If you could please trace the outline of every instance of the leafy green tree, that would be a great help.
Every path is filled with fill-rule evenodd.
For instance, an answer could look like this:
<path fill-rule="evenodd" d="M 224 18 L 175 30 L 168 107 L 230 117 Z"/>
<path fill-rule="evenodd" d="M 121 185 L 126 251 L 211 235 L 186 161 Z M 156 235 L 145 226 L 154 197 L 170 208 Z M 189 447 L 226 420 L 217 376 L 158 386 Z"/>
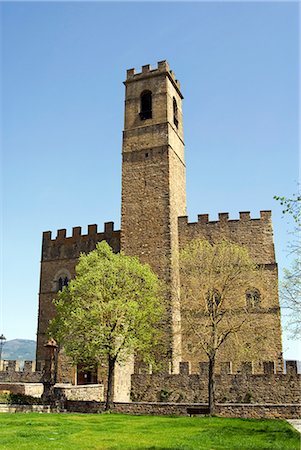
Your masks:
<path fill-rule="evenodd" d="M 150 358 L 152 349 L 160 339 L 159 324 L 164 314 L 164 304 L 161 294 L 161 287 L 157 277 L 148 265 L 142 265 L 136 257 L 129 257 L 121 253 L 115 254 L 106 242 L 97 243 L 96 249 L 86 255 L 81 253 L 76 269 L 76 277 L 58 295 L 55 301 L 56 309 L 56 317 L 50 322 L 49 333 L 63 347 L 66 354 L 77 364 L 87 364 L 92 361 L 98 364 L 107 363 L 107 383 L 106 410 L 111 408 L 113 401 L 113 388 L 114 372 L 116 363 L 125 361 L 129 355 L 138 352 L 140 357 Z"/>
<path fill-rule="evenodd" d="M 247 287 L 255 285 L 259 287 L 261 272 L 256 266 L 250 257 L 246 248 L 225 240 L 212 244 L 205 240 L 193 240 L 180 253 L 181 300 L 182 304 L 182 315 L 193 339 L 194 353 L 200 353 L 205 352 L 209 362 L 208 381 L 208 399 L 210 414 L 214 414 L 215 408 L 215 367 L 217 354 L 230 337 L 242 333 L 247 325 L 253 318 L 252 312 L 246 304 L 245 298 Z M 244 339 L 237 339 L 241 344 L 242 352 Z"/>

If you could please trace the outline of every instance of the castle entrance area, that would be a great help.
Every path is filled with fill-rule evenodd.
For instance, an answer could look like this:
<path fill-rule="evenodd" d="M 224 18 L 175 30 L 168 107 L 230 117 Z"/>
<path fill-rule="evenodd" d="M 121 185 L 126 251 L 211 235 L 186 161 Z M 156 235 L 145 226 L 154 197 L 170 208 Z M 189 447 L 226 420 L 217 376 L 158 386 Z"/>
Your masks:
<path fill-rule="evenodd" d="M 85 369 L 82 365 L 78 365 L 77 368 L 77 385 L 96 384 L 98 383 L 97 370 L 95 369 L 89 370 Z"/>

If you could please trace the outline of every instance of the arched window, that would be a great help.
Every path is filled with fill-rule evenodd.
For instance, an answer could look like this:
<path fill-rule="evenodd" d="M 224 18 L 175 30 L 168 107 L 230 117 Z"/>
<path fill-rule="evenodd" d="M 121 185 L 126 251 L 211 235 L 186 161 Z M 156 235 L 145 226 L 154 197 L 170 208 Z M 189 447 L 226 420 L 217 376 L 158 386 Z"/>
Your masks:
<path fill-rule="evenodd" d="M 207 296 L 207 306 L 209 311 L 211 311 L 216 308 L 217 308 L 221 301 L 221 296 L 218 290 L 216 289 L 212 289 L 208 291 Z"/>
<path fill-rule="evenodd" d="M 58 290 L 60 291 L 66 286 L 68 286 L 69 282 L 69 280 L 67 276 L 63 277 L 59 277 L 58 282 Z"/>
<path fill-rule="evenodd" d="M 52 291 L 55 292 L 61 291 L 66 285 L 67 287 L 71 279 L 71 275 L 69 271 L 68 270 L 63 268 L 64 269 L 60 269 L 56 274 L 52 282 Z"/>
<path fill-rule="evenodd" d="M 61 276 L 58 280 L 58 291 L 61 291 L 62 290 L 64 285 L 63 284 L 63 279 Z"/>
<path fill-rule="evenodd" d="M 143 91 L 140 97 L 140 111 L 139 115 L 141 120 L 144 120 L 152 118 L 152 95 L 151 91 Z"/>
<path fill-rule="evenodd" d="M 175 97 L 173 97 L 173 120 L 176 127 L 178 128 L 178 108 L 177 103 Z"/>
<path fill-rule="evenodd" d="M 258 289 L 254 288 L 250 289 L 246 292 L 246 304 L 248 308 L 255 308 L 260 306 L 260 293 Z"/>

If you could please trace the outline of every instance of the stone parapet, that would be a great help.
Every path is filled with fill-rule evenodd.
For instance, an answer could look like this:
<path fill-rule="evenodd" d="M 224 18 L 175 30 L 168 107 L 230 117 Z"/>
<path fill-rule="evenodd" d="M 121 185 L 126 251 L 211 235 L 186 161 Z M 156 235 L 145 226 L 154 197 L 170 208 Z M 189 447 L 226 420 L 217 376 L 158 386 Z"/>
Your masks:
<path fill-rule="evenodd" d="M 52 231 L 47 231 L 43 233 L 42 251 L 42 259 L 43 261 L 66 258 L 78 258 L 81 252 L 87 253 L 94 250 L 96 243 L 104 240 L 107 241 L 114 251 L 119 252 L 120 250 L 120 230 L 114 230 L 114 222 L 106 222 L 104 225 L 104 230 L 99 233 L 97 224 L 88 225 L 88 234 L 82 234 L 82 227 L 73 227 L 71 236 L 67 236 L 67 229 L 61 229 L 57 230 L 56 237 L 52 239 Z"/>
<path fill-rule="evenodd" d="M 2 366 L 0 372 L 0 382 L 23 383 L 38 383 L 42 381 L 43 374 L 43 370 L 35 371 L 35 361 L 25 361 L 24 365 L 22 369 L 20 368 L 19 361 L 11 360 L 9 361 L 2 361 Z"/>
<path fill-rule="evenodd" d="M 263 367 L 263 371 L 254 373 L 253 364 L 248 362 L 244 363 L 233 373 L 229 362 L 222 363 L 219 368 L 219 372 L 215 375 L 216 379 L 216 398 L 218 402 L 245 403 L 299 403 L 301 399 L 300 392 L 301 375 L 297 373 L 297 366 L 294 361 L 288 361 L 287 366 L 287 373 L 275 373 L 275 362 L 265 362 L 257 367 Z M 132 384 L 131 397 L 133 401 L 146 402 L 157 402 L 161 400 L 163 391 L 166 400 L 173 402 L 206 402 L 208 397 L 208 363 L 204 362 L 200 363 L 200 373 L 190 373 L 190 367 L 188 363 L 182 362 L 180 366 L 180 374 L 155 373 L 151 374 L 143 373 L 136 373 L 132 375 Z"/>

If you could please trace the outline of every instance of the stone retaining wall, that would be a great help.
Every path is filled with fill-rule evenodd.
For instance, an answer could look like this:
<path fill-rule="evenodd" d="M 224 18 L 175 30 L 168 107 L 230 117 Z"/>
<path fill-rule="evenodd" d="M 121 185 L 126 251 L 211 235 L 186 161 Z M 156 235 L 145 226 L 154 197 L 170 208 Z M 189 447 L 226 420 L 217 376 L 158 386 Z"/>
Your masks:
<path fill-rule="evenodd" d="M 41 383 L 1 383 L 0 381 L 0 391 L 8 391 L 14 394 L 22 394 L 31 396 L 36 397 L 41 397 L 41 396 L 43 392 L 43 384 Z"/>
<path fill-rule="evenodd" d="M 101 384 L 95 384 L 91 385 L 76 385 L 78 386 L 71 385 L 67 386 L 61 385 L 55 385 L 55 393 L 56 397 L 62 401 L 67 400 L 82 401 L 96 401 L 100 402 L 104 400 L 104 386 Z"/>
<path fill-rule="evenodd" d="M 0 412 L 6 413 L 27 412 L 37 412 L 50 413 L 51 409 L 49 405 L 14 405 L 0 404 Z"/>
<path fill-rule="evenodd" d="M 216 414 L 225 417 L 263 418 L 300 418 L 301 406 L 297 404 L 232 404 L 218 404 L 216 408 Z M 203 407 L 208 405 L 204 403 L 166 403 L 144 402 L 120 403 L 114 403 L 113 412 L 134 415 L 167 415 L 188 416 L 187 411 L 187 407 Z M 104 402 L 89 402 L 67 401 L 65 405 L 68 412 L 93 413 L 101 413 L 104 409 Z"/>

